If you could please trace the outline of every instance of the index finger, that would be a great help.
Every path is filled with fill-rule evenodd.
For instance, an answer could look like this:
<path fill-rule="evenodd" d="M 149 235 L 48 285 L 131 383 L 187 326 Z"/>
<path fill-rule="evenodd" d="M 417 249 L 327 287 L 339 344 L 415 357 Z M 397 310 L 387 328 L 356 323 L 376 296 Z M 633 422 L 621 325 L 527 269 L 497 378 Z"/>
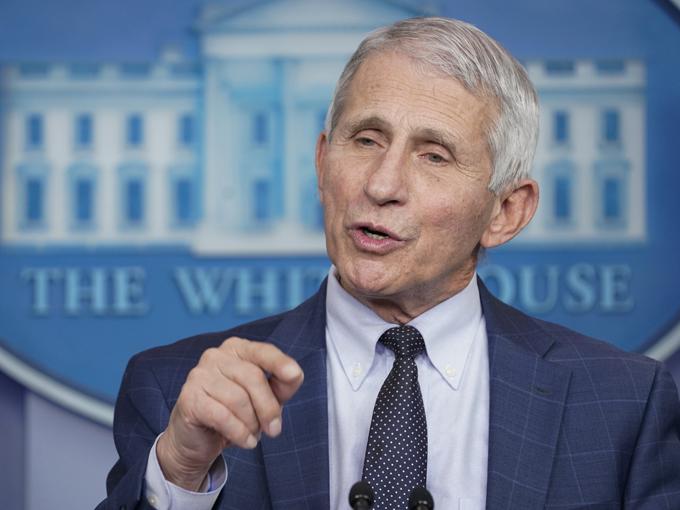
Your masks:
<path fill-rule="evenodd" d="M 256 365 L 271 375 L 270 384 L 278 400 L 282 403 L 290 399 L 298 389 L 302 383 L 304 376 L 302 369 L 295 360 L 270 343 L 253 341 L 236 337 L 232 337 L 223 343 L 222 347 L 228 348 L 241 359 Z"/>

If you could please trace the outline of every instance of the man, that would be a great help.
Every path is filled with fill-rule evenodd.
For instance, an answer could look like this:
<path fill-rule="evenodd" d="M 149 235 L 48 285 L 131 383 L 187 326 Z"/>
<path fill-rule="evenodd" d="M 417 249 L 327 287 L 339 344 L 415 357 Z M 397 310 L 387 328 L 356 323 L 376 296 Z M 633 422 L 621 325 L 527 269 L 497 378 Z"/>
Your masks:
<path fill-rule="evenodd" d="M 413 487 L 426 484 L 439 509 L 631 508 L 680 509 L 680 407 L 674 382 L 658 363 L 526 316 L 494 299 L 474 274 L 479 251 L 510 241 L 531 220 L 538 202 L 538 185 L 528 177 L 537 137 L 538 111 L 536 95 L 522 67 L 499 45 L 472 26 L 451 19 L 408 19 L 369 35 L 353 55 L 340 78 L 316 152 L 319 194 L 324 207 L 327 249 L 334 266 L 318 293 L 294 310 L 224 332 L 202 335 L 137 355 L 129 363 L 117 402 L 114 432 L 120 459 L 108 476 L 108 498 L 100 508 L 309 508 L 348 508 L 347 494 L 354 481 L 366 479 L 376 492 L 376 509 L 404 508 Z"/>

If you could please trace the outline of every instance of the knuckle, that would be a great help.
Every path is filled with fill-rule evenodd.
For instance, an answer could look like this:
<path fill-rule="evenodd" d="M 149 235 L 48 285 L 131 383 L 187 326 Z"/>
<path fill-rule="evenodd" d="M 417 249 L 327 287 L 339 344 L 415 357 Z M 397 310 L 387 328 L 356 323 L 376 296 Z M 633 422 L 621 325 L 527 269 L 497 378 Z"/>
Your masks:
<path fill-rule="evenodd" d="M 190 427 L 197 422 L 200 422 L 200 417 L 195 416 L 196 407 L 194 401 L 190 399 L 184 399 L 180 398 L 173 409 L 170 421 L 180 424 L 185 428 Z"/>
<path fill-rule="evenodd" d="M 222 406 L 218 405 L 212 405 L 207 407 L 206 406 L 207 415 L 206 417 L 213 428 L 217 428 L 221 423 L 228 423 L 232 418 L 232 413 L 226 408 Z"/>
<path fill-rule="evenodd" d="M 216 347 L 212 347 L 205 350 L 201 356 L 199 361 L 199 365 L 201 364 L 210 363 L 210 364 L 215 362 L 219 356 L 219 351 Z"/>
<path fill-rule="evenodd" d="M 282 413 L 282 409 L 280 405 L 276 404 L 277 405 L 272 405 L 270 406 L 265 414 L 265 416 L 268 422 L 274 419 L 275 418 L 280 417 Z"/>
<path fill-rule="evenodd" d="M 186 393 L 190 392 L 192 387 L 199 385 L 201 380 L 203 377 L 203 371 L 200 366 L 196 365 L 188 374 L 186 380 L 181 393 Z"/>
<path fill-rule="evenodd" d="M 244 351 L 249 358 L 255 360 L 260 359 L 263 349 L 267 349 L 268 347 L 272 347 L 269 343 L 252 340 L 244 340 Z"/>
<path fill-rule="evenodd" d="M 266 379 L 265 374 L 262 369 L 255 365 L 249 364 L 244 366 L 241 377 L 244 384 L 249 387 L 256 387 L 260 385 L 266 384 Z"/>
<path fill-rule="evenodd" d="M 234 413 L 225 408 L 221 416 L 217 418 L 220 426 L 222 427 L 227 438 L 231 441 L 239 443 L 248 436 L 249 432 Z"/>
<path fill-rule="evenodd" d="M 236 392 L 232 401 L 232 407 L 241 411 L 247 411 L 252 409 L 252 405 L 251 401 L 249 397 L 245 391 Z"/>
<path fill-rule="evenodd" d="M 269 398 L 269 396 L 265 399 L 259 401 L 256 407 L 256 411 L 258 419 L 263 425 L 267 424 L 272 420 L 280 415 L 281 411 L 281 407 L 277 402 L 275 398 Z"/>
<path fill-rule="evenodd" d="M 187 377 L 187 380 L 183 386 L 178 397 L 174 407 L 184 407 L 194 399 L 192 398 L 194 393 L 192 386 L 189 382 Z"/>
<path fill-rule="evenodd" d="M 262 355 L 268 358 L 275 359 L 284 354 L 278 348 L 270 343 L 263 342 L 255 342 L 256 345 L 253 345 L 253 349 L 257 351 Z"/>
<path fill-rule="evenodd" d="M 203 396 L 200 392 L 188 392 L 185 398 L 184 407 L 187 412 L 185 413 L 188 417 L 202 421 L 201 418 L 204 414 L 204 410 L 208 407 Z"/>
<path fill-rule="evenodd" d="M 241 348 L 247 341 L 239 337 L 232 336 L 228 338 L 223 341 L 219 348 L 220 350 L 224 350 L 231 351 Z"/>
<path fill-rule="evenodd" d="M 233 409 L 238 409 L 244 406 L 244 405 L 248 400 L 248 394 L 240 387 L 236 385 L 230 387 L 228 391 L 223 394 L 222 399 L 224 403 L 228 408 Z"/>
<path fill-rule="evenodd" d="M 194 415 L 193 417 L 194 413 L 190 408 L 188 413 L 181 413 L 180 419 L 183 425 L 187 428 L 188 428 L 194 425 L 195 420 Z"/>
<path fill-rule="evenodd" d="M 252 435 L 250 430 L 244 426 L 241 426 L 237 434 L 235 441 L 239 443 L 241 446 L 245 447 L 248 439 Z"/>

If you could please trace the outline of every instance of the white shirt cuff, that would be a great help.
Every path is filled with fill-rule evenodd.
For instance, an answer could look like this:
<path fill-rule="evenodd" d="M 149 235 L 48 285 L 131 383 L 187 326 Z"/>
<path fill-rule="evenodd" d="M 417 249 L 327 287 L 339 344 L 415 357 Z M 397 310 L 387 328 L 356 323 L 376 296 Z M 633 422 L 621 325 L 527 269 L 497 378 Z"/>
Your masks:
<path fill-rule="evenodd" d="M 207 483 L 204 492 L 195 492 L 184 489 L 166 480 L 159 464 L 156 453 L 156 447 L 160 434 L 156 439 L 149 454 L 145 476 L 144 496 L 150 505 L 157 510 L 210 510 L 213 506 L 225 484 L 227 479 L 227 471 L 226 464 L 221 454 L 208 471 Z"/>

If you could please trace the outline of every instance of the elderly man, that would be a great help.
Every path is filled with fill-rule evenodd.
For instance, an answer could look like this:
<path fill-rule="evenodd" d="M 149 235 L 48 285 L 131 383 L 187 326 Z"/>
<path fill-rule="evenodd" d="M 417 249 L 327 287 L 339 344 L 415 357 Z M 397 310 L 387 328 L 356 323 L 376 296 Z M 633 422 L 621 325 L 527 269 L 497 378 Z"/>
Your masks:
<path fill-rule="evenodd" d="M 409 19 L 370 34 L 361 44 L 342 73 L 316 151 L 318 186 L 325 213 L 326 246 L 334 267 L 318 292 L 295 310 L 223 332 L 198 336 L 136 355 L 127 367 L 116 409 L 115 437 L 120 459 L 108 477 L 109 497 L 100 508 L 246 509 L 349 508 L 346 495 L 356 480 L 365 480 L 375 493 L 377 510 L 404 509 L 414 487 L 426 486 L 440 509 L 680 508 L 680 407 L 674 382 L 658 363 L 527 316 L 497 301 L 474 275 L 479 252 L 511 240 L 531 220 L 538 202 L 538 185 L 528 177 L 537 137 L 538 111 L 536 95 L 522 67 L 498 44 L 472 26 L 452 19 Z"/>

